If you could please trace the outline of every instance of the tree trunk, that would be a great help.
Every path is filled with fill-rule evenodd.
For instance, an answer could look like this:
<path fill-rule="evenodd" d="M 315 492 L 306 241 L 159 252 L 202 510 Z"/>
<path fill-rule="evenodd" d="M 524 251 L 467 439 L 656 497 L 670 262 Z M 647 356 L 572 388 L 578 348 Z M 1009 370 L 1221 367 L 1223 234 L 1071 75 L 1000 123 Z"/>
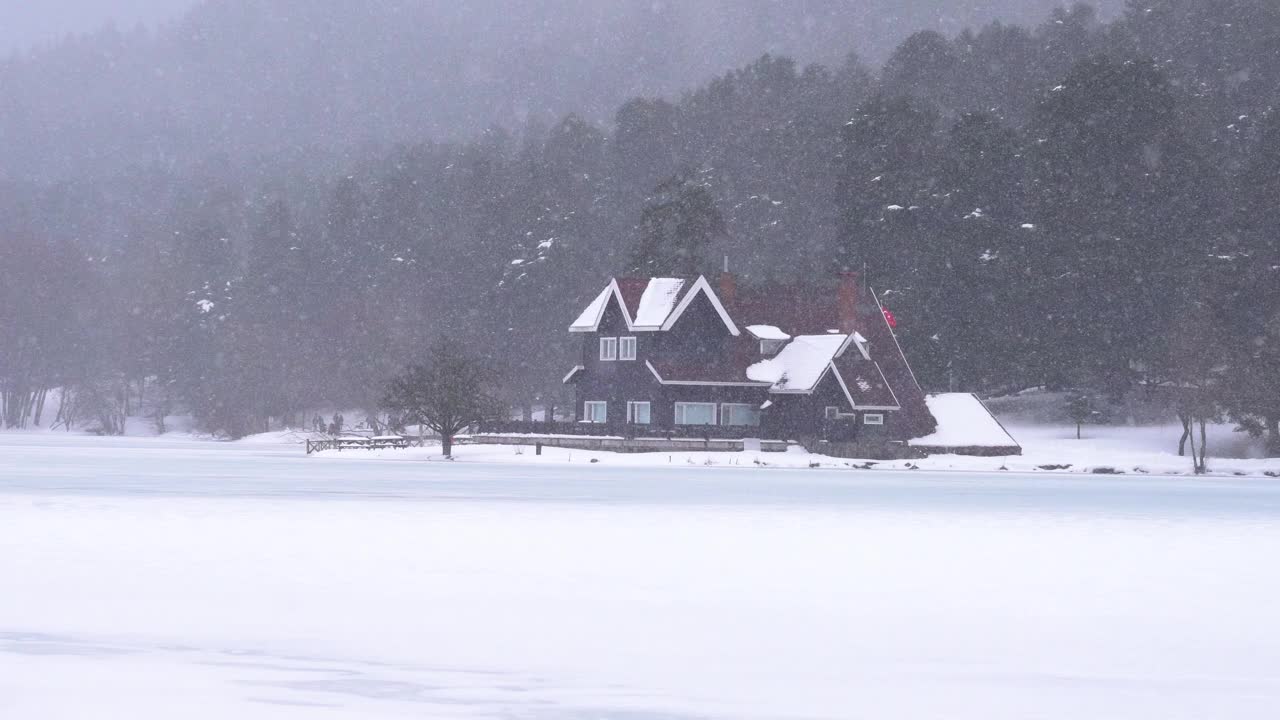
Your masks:
<path fill-rule="evenodd" d="M 39 391 L 36 402 L 33 423 L 37 427 L 39 427 L 41 422 L 47 393 L 47 388 L 46 388 Z"/>
<path fill-rule="evenodd" d="M 1196 462 L 1196 475 L 1202 475 L 1208 471 L 1208 437 L 1204 429 L 1204 425 L 1208 422 L 1201 417 L 1201 454 Z"/>
<path fill-rule="evenodd" d="M 446 458 L 451 458 L 453 440 L 453 436 L 448 433 L 441 433 L 442 443 L 442 452 Z"/>
<path fill-rule="evenodd" d="M 1280 457 L 1280 415 L 1268 416 L 1265 420 L 1268 429 L 1267 454 L 1270 457 Z"/>
<path fill-rule="evenodd" d="M 1078 422 L 1077 423 L 1077 440 L 1082 439 L 1081 430 L 1082 423 Z"/>
<path fill-rule="evenodd" d="M 1192 433 L 1192 420 L 1188 415 L 1179 414 L 1178 417 L 1182 426 L 1183 430 L 1179 443 L 1178 450 L 1178 455 L 1181 457 L 1185 456 L 1185 450 L 1186 444 Z"/>
<path fill-rule="evenodd" d="M 1193 472 L 1198 475 L 1200 472 L 1199 459 L 1196 441 L 1193 433 L 1190 437 L 1190 443 L 1193 462 Z"/>

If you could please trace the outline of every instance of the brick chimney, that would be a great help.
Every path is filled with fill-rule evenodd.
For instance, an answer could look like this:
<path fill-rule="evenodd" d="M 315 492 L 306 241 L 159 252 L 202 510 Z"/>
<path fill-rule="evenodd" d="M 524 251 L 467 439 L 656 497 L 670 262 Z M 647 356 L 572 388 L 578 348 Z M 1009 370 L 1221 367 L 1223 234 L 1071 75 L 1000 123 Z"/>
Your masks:
<path fill-rule="evenodd" d="M 860 286 L 860 276 L 858 272 L 850 271 L 839 272 L 839 283 L 837 291 L 838 328 L 842 332 L 848 334 L 860 329 L 859 307 L 861 291 Z"/>
<path fill-rule="evenodd" d="M 719 289 L 718 293 L 721 301 L 731 313 L 736 299 L 736 277 L 729 271 L 728 256 L 725 256 L 723 269 L 719 279 Z"/>

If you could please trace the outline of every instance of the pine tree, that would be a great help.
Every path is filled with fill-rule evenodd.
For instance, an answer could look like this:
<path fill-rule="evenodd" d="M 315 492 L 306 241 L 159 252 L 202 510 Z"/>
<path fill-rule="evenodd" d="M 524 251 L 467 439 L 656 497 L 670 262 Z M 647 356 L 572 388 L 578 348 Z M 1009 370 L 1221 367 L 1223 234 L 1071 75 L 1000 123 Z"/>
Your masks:
<path fill-rule="evenodd" d="M 726 224 L 707 186 L 696 181 L 687 172 L 672 177 L 659 184 L 642 214 L 637 230 L 638 238 L 631 264 L 631 272 L 644 276 L 663 276 L 692 277 L 710 271 L 705 253 L 710 243 L 726 235 Z"/>

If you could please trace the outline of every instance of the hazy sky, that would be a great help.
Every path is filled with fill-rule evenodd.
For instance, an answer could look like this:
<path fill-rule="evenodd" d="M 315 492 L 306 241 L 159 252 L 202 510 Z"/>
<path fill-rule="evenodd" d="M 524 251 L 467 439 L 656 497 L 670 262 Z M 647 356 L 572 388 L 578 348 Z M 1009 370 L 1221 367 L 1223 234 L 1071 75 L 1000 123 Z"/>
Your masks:
<path fill-rule="evenodd" d="M 0 53 L 25 49 L 70 33 L 93 31 L 113 20 L 119 28 L 128 28 L 139 22 L 151 23 L 175 17 L 197 0 L 0 0 Z"/>
<path fill-rule="evenodd" d="M 16 50 L 24 50 L 71 33 L 92 32 L 113 21 L 119 29 L 128 29 L 139 22 L 153 25 L 157 22 L 175 18 L 200 0 L 0 0 L 0 55 Z M 1050 7 L 1060 4 L 1069 5 L 1071 0 L 903 0 L 904 5 L 914 8 L 908 15 L 917 18 L 922 7 L 936 13 L 938 25 L 952 30 L 965 24 L 983 22 L 997 15 L 1009 20 L 1035 23 L 1042 19 Z M 1122 5 L 1122 0 L 1092 0 L 1091 4 L 1103 10 L 1103 16 Z M 903 28 L 903 35 L 920 28 L 914 25 Z M 855 6 L 863 0 L 847 0 Z M 1001 8 L 993 13 L 992 6 Z"/>

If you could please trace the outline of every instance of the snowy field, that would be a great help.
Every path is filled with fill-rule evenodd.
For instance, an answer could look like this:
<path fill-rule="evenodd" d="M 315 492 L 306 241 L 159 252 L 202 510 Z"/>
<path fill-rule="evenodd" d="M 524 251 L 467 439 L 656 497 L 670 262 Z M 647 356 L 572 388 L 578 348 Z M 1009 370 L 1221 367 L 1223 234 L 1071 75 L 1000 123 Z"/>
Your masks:
<path fill-rule="evenodd" d="M 809 453 L 794 445 L 788 453 L 737 452 L 666 452 L 626 454 L 607 451 L 571 450 L 547 447 L 539 458 L 532 447 L 496 446 L 466 446 L 458 449 L 457 458 L 459 462 L 553 465 L 603 464 L 615 467 L 705 467 L 859 469 L 994 473 L 1168 475 L 1192 474 L 1192 459 L 1176 454 L 1179 429 L 1173 426 L 1117 427 L 1086 427 L 1082 439 L 1076 439 L 1074 426 L 1011 426 L 1010 431 L 1024 450 L 1020 456 L 975 457 L 940 454 L 921 459 L 893 461 L 852 460 Z M 1262 442 L 1221 425 L 1210 432 L 1209 472 L 1210 476 L 1280 478 L 1280 458 L 1261 458 Z M 431 447 L 380 451 L 326 451 L 320 455 L 327 459 L 351 459 L 353 452 L 364 458 L 397 461 L 442 460 L 439 445 Z M 301 437 L 275 434 L 253 437 L 246 442 L 302 442 Z"/>
<path fill-rule="evenodd" d="M 1106 719 L 1273 718 L 1280 703 L 1280 484 L 1267 478 L 1053 475 L 683 466 L 660 468 L 598 462 L 397 462 L 355 453 L 307 458 L 293 445 L 0 433 L 0 719 L 544 718 L 558 720 L 683 720 L 904 718 L 1090 720 Z M 477 460 L 497 449 L 460 448 Z"/>

